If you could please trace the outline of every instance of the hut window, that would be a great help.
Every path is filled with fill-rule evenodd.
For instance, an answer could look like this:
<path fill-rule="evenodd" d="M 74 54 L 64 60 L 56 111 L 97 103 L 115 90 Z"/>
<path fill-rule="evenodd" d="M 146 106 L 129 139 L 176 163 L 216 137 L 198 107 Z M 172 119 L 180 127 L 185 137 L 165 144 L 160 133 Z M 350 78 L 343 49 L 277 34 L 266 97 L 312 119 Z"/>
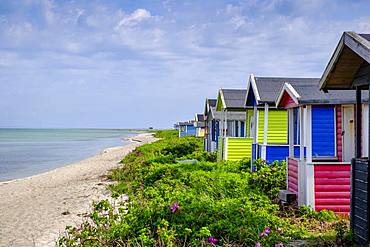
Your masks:
<path fill-rule="evenodd" d="M 216 137 L 216 121 L 214 120 L 212 120 L 211 125 L 211 140 L 214 141 L 215 141 Z"/>
<path fill-rule="evenodd" d="M 246 122 L 242 121 L 239 123 L 241 124 L 240 127 L 241 135 L 239 136 L 244 137 L 245 137 L 245 123 Z"/>

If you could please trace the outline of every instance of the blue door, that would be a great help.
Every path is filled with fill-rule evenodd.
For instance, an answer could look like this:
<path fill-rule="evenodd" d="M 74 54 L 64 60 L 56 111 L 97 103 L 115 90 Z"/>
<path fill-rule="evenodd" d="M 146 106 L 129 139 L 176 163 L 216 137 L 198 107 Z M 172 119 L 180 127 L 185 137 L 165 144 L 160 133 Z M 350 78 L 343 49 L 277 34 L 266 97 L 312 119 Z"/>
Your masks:
<path fill-rule="evenodd" d="M 312 154 L 313 158 L 318 157 L 336 157 L 335 150 L 335 112 L 334 107 L 313 107 L 312 110 Z"/>

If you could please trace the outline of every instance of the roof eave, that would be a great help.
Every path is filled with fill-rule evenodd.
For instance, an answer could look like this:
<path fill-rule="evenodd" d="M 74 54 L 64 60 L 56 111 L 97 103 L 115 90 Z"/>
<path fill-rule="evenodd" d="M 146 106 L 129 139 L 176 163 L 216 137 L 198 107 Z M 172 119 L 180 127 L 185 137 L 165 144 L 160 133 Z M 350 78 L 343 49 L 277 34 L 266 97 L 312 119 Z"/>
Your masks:
<path fill-rule="evenodd" d="M 290 97 L 292 98 L 295 103 L 295 104 L 299 105 L 300 103 L 301 96 L 299 94 L 290 83 L 286 82 L 285 82 L 282 87 L 278 96 L 275 102 L 275 105 L 278 106 L 280 105 L 281 101 L 283 98 L 284 93 L 287 92 Z"/>
<path fill-rule="evenodd" d="M 319 85 L 320 89 L 326 92 L 329 90 L 349 90 L 353 89 L 353 81 L 350 85 L 344 84 L 341 86 L 335 85 L 331 86 L 327 84 L 330 79 L 332 71 L 335 67 L 344 48 L 346 46 L 359 56 L 364 60 L 370 64 L 370 42 L 356 33 L 354 32 L 344 32 L 333 54 L 328 63 L 320 80 Z"/>

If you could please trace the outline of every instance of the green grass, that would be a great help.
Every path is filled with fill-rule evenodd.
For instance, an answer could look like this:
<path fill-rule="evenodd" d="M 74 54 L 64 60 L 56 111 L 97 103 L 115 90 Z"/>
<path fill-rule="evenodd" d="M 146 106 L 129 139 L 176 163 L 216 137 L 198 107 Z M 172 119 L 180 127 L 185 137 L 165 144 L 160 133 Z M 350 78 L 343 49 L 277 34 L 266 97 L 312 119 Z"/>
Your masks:
<path fill-rule="evenodd" d="M 62 246 L 199 246 L 213 245 L 253 246 L 257 242 L 264 246 L 269 246 L 279 243 L 286 243 L 294 239 L 322 239 L 335 242 L 331 236 L 336 236 L 335 225 L 339 219 L 331 212 L 316 213 L 306 208 L 283 210 L 275 203 L 278 190 L 285 187 L 285 164 L 274 163 L 268 166 L 263 163 L 257 172 L 251 173 L 249 161 L 215 163 L 216 155 L 202 151 L 202 140 L 194 137 L 177 138 L 177 131 L 156 131 L 156 136 L 162 140 L 141 146 L 122 160 L 122 167 L 111 171 L 109 177 L 116 182 L 110 188 L 113 197 L 117 198 L 114 205 L 107 200 L 96 203 L 89 220 L 79 227 L 68 227 L 67 233 L 60 237 L 58 244 Z M 198 163 L 177 163 L 176 160 L 197 159 Z M 129 200 L 124 202 L 120 199 L 123 194 L 128 195 Z M 342 225 L 344 233 L 348 230 Z"/>

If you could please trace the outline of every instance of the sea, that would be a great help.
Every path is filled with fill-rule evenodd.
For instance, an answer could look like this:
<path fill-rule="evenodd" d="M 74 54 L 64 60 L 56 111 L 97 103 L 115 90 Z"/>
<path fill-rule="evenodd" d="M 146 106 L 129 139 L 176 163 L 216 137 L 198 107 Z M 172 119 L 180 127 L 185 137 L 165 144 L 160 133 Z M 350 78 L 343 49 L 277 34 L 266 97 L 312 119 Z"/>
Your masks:
<path fill-rule="evenodd" d="M 121 146 L 130 143 L 125 139 L 135 136 L 139 132 L 116 129 L 13 129 L 0 129 L 0 182 L 23 178 L 46 172 L 59 167 L 79 161 L 94 155 L 109 147 Z"/>

